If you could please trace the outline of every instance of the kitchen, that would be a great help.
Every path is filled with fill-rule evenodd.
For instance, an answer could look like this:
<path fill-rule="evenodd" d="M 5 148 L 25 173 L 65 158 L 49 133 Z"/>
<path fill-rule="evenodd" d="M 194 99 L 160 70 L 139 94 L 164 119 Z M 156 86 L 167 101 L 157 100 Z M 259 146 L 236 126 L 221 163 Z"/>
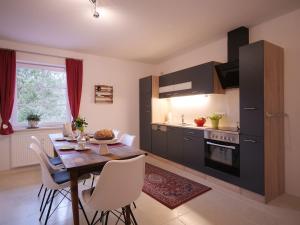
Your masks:
<path fill-rule="evenodd" d="M 283 49 L 266 41 L 260 41 L 249 44 L 249 30 L 244 26 L 228 32 L 228 63 L 219 63 L 213 61 L 156 77 L 152 76 L 140 79 L 140 148 L 160 157 L 232 184 L 256 194 L 264 201 L 268 202 L 284 192 L 284 166 L 283 123 L 284 118 L 283 103 Z M 194 125 L 194 119 L 199 116 L 207 120 L 204 127 Z M 218 127 L 212 121 L 218 114 L 221 118 Z"/>

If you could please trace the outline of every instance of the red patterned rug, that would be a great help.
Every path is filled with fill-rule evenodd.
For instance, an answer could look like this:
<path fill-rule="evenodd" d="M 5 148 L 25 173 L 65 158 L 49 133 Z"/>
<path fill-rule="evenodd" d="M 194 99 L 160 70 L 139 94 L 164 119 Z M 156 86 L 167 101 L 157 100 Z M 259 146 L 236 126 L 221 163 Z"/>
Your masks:
<path fill-rule="evenodd" d="M 150 164 L 146 163 L 145 174 L 145 182 L 143 188 L 143 192 L 144 192 L 152 197 L 169 208 L 173 209 L 186 202 L 212 189 L 211 188 L 193 181 L 180 176 Z"/>

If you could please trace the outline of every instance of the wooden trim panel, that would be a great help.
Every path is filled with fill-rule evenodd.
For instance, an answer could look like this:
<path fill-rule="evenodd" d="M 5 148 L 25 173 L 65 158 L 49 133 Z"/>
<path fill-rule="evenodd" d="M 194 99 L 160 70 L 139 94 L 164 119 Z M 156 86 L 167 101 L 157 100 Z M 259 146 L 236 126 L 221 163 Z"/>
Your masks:
<path fill-rule="evenodd" d="M 265 170 L 265 198 L 267 202 L 284 193 L 284 52 L 282 48 L 268 42 L 264 41 L 264 113 L 265 117 L 264 124 L 264 150 L 265 162 L 264 166 Z"/>

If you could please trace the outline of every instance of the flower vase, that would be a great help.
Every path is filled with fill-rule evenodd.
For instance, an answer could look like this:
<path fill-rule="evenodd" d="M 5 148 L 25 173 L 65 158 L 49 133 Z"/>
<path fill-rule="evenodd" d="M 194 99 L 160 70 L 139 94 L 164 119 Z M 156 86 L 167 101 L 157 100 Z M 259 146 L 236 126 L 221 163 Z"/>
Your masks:
<path fill-rule="evenodd" d="M 212 128 L 217 129 L 218 129 L 219 124 L 219 120 L 211 120 L 211 122 Z"/>
<path fill-rule="evenodd" d="M 84 149 L 85 147 L 86 142 L 86 138 L 84 133 L 83 131 L 79 131 L 79 136 L 78 134 L 77 140 L 78 148 L 80 149 Z"/>

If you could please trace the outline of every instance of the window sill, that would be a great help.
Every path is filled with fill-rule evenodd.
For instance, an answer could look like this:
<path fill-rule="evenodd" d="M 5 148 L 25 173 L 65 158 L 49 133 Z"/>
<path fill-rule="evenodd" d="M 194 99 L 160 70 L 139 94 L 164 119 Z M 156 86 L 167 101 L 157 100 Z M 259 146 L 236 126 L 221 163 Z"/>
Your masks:
<path fill-rule="evenodd" d="M 56 125 L 58 126 L 43 126 L 36 128 L 28 128 L 24 126 L 14 127 L 13 126 L 14 132 L 30 132 L 34 131 L 49 130 L 62 130 L 62 126 Z"/>

